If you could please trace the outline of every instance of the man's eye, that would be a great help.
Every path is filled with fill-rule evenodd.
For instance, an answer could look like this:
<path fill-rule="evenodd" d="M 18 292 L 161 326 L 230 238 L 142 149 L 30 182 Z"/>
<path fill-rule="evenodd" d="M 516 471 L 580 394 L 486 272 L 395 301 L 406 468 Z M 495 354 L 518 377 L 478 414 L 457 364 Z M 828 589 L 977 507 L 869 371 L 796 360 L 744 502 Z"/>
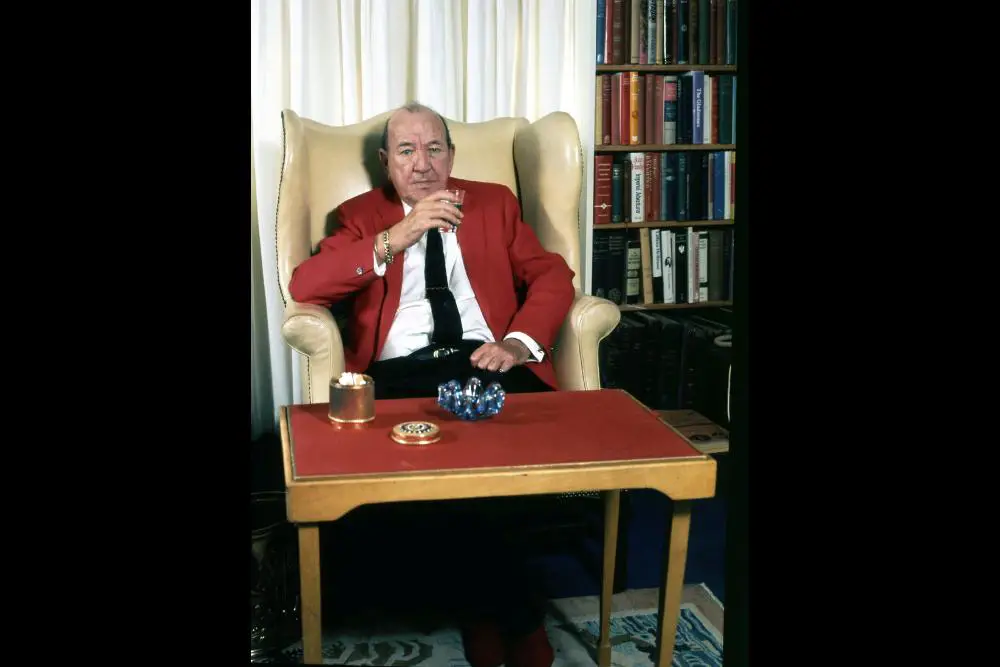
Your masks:
<path fill-rule="evenodd" d="M 440 152 L 442 150 L 438 147 L 433 147 L 428 150 L 432 154 L 436 154 Z"/>
<path fill-rule="evenodd" d="M 400 154 L 409 156 L 408 155 L 412 154 L 412 149 L 403 149 Z"/>

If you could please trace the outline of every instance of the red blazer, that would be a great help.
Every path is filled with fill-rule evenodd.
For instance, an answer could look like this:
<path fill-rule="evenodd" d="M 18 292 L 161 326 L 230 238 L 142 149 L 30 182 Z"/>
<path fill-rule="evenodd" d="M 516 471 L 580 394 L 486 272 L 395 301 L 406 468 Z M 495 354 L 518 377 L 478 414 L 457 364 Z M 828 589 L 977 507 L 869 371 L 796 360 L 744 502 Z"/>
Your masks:
<path fill-rule="evenodd" d="M 497 342 L 512 330 L 526 333 L 547 351 L 543 362 L 526 364 L 546 385 L 557 388 L 551 357 L 552 346 L 574 299 L 573 273 L 561 255 L 545 251 L 529 226 L 522 221 L 518 200 L 506 186 L 452 178 L 449 183 L 466 190 L 463 222 L 457 232 L 467 274 L 486 321 Z M 347 200 L 336 211 L 340 228 L 320 243 L 319 252 L 295 268 L 288 287 L 295 302 L 329 306 L 355 293 L 350 322 L 350 334 L 345 341 L 345 360 L 347 371 L 362 372 L 379 357 L 398 307 L 401 292 L 403 261 L 402 252 L 381 277 L 374 274 L 373 247 L 376 236 L 404 218 L 403 206 L 391 184 Z M 523 303 L 518 297 L 518 291 L 523 289 Z"/>

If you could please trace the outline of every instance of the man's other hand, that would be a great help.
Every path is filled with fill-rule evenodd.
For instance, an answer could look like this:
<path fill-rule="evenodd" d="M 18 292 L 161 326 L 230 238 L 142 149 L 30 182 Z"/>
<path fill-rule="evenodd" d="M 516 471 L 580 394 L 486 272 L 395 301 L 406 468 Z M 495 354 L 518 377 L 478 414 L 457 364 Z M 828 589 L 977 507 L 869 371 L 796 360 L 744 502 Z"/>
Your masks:
<path fill-rule="evenodd" d="M 514 366 L 524 364 L 530 357 L 530 350 L 520 341 L 513 338 L 499 343 L 485 343 L 474 351 L 470 357 L 470 361 L 474 367 L 484 370 L 503 372 L 510 370 Z"/>

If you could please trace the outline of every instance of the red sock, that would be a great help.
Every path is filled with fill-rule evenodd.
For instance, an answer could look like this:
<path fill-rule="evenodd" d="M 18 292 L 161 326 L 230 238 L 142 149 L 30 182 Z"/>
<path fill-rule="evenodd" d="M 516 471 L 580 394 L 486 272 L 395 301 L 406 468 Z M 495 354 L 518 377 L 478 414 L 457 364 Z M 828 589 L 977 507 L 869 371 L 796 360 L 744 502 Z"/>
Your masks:
<path fill-rule="evenodd" d="M 506 659 L 505 667 L 550 667 L 554 660 L 554 652 L 549 642 L 544 625 L 540 625 L 537 629 L 525 636 L 517 639 L 512 639 L 507 642 Z"/>
<path fill-rule="evenodd" d="M 497 667 L 504 662 L 504 647 L 499 626 L 491 621 L 473 621 L 462 626 L 462 639 L 466 658 L 472 667 Z"/>

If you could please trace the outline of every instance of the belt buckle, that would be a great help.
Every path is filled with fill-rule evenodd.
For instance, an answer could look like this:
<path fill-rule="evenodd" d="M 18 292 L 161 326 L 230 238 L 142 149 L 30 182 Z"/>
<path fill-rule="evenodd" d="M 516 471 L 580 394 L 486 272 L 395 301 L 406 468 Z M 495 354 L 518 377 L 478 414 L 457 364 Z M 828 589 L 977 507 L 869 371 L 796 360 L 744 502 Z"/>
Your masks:
<path fill-rule="evenodd" d="M 458 349 L 453 347 L 448 347 L 444 348 L 441 348 L 433 351 L 432 355 L 434 359 L 446 357 L 458 351 Z"/>

